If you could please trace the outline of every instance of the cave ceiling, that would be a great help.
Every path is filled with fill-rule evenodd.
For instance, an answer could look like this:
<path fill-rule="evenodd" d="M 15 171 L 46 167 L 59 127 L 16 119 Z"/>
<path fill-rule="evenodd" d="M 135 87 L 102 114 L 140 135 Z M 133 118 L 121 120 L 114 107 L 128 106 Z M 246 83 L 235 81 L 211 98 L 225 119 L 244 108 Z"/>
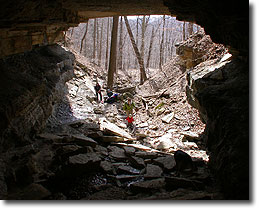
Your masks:
<path fill-rule="evenodd" d="M 228 45 L 233 48 L 244 54 L 248 54 L 249 21 L 249 17 L 248 13 L 249 9 L 247 2 L 243 1 L 238 2 L 231 0 L 173 0 L 83 0 L 15 0 L 1 1 L 0 16 L 0 57 L 31 50 L 34 45 L 43 45 L 56 43 L 62 39 L 62 32 L 71 27 L 77 26 L 79 23 L 84 22 L 89 18 L 105 17 L 117 15 L 167 15 L 176 16 L 178 20 L 190 21 L 198 24 L 205 28 L 206 33 L 211 35 L 213 41 L 217 43 Z"/>

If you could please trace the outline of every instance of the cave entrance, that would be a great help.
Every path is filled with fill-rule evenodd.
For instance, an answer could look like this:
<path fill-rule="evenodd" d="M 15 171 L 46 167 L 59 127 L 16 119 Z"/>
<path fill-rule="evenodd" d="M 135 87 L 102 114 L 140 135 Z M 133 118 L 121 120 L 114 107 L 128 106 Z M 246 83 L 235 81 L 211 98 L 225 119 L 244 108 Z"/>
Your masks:
<path fill-rule="evenodd" d="M 247 74 L 248 76 L 248 16 L 243 10 L 244 4 L 224 4 L 223 10 L 221 1 L 200 2 L 198 6 L 196 1 L 137 1 L 129 2 L 105 1 L 97 2 L 80 1 L 31 1 L 27 4 L 18 4 L 13 7 L 13 2 L 7 2 L 2 6 L 1 59 L 2 70 L 8 73 L 1 83 L 3 91 L 11 89 L 10 94 L 1 93 L 6 99 L 0 116 L 3 116 L 1 144 L 10 149 L 4 151 L 5 160 L 0 162 L 3 169 L 0 182 L 5 197 L 27 199 L 106 199 L 215 199 L 212 183 L 213 179 L 206 171 L 207 154 L 196 161 L 198 169 L 194 174 L 180 174 L 180 178 L 175 172 L 173 154 L 178 149 L 182 149 L 195 158 L 195 151 L 201 151 L 202 145 L 201 136 L 190 135 L 195 129 L 201 131 L 205 125 L 200 121 L 197 110 L 193 109 L 188 103 L 195 105 L 195 99 L 185 95 L 194 96 L 196 91 L 192 87 L 198 68 L 200 62 L 215 60 L 204 64 L 211 84 L 221 85 L 208 88 L 211 92 L 203 94 L 205 105 L 203 111 L 212 114 L 207 132 L 211 154 L 211 164 L 224 191 L 232 198 L 248 197 L 248 183 L 249 153 L 248 144 L 248 121 L 248 106 L 245 102 L 249 94 Z M 128 18 L 129 26 L 125 28 L 126 19 L 117 17 L 117 26 L 112 26 L 111 20 L 97 19 L 93 20 L 87 18 L 114 15 L 129 15 L 150 13 L 157 14 L 174 14 L 180 19 L 196 21 L 203 25 L 216 42 L 230 45 L 233 52 L 241 54 L 237 61 L 232 63 L 230 71 L 223 69 L 215 74 L 210 74 L 212 69 L 221 67 L 216 63 L 226 51 L 217 45 L 207 48 L 208 44 L 190 46 L 188 29 L 195 30 L 195 26 L 181 23 L 182 39 L 177 40 L 177 34 L 171 30 L 173 20 L 169 16 L 151 17 L 147 15 Z M 123 100 L 132 97 L 139 110 L 133 115 L 135 119 L 136 133 L 131 133 L 125 122 L 125 113 L 122 108 Z M 122 96 L 121 101 L 110 104 L 96 101 L 94 86 L 96 81 L 101 82 L 104 97 L 108 88 Z M 56 44 L 60 40 L 63 30 L 87 20 L 87 25 L 82 26 L 77 47 L 73 41 L 75 30 L 71 29 L 64 34 L 65 39 L 64 46 L 74 52 L 76 60 L 73 67 L 74 57 Z M 68 77 L 72 66 L 75 77 L 66 82 L 67 92 L 63 102 L 55 104 L 59 99 L 59 94 L 63 89 L 63 83 Z M 192 34 L 199 43 L 208 40 L 206 36 Z M 205 45 L 204 54 L 193 50 Z M 45 127 L 45 122 L 50 115 L 46 133 L 40 133 Z M 117 34 L 117 41 L 113 41 L 112 34 Z M 200 113 L 205 122 L 206 114 Z M 117 53 L 112 53 L 112 49 L 117 49 Z M 31 78 L 34 82 L 25 82 Z M 228 86 L 222 84 L 224 79 Z M 228 98 L 239 95 L 232 100 Z M 232 56 L 227 55 L 224 61 Z M 222 91 L 226 97 L 221 97 Z M 212 104 L 212 109 L 206 109 Z M 217 105 L 221 108 L 219 114 Z"/>
<path fill-rule="evenodd" d="M 76 180 L 70 178 L 72 171 L 62 171 L 69 177 L 59 176 L 47 184 L 48 188 L 54 183 L 60 183 L 55 190 L 64 192 L 71 199 L 81 199 L 84 195 L 88 198 L 105 198 L 107 192 L 97 184 L 80 188 L 82 182 L 100 182 L 101 186 L 109 184 L 118 187 L 120 192 L 129 189 L 133 193 L 126 198 L 136 199 L 143 198 L 139 193 L 147 189 L 154 191 L 153 187 L 159 185 L 163 186 L 166 176 L 166 184 L 169 191 L 176 188 L 191 188 L 195 191 L 207 188 L 207 181 L 212 179 L 207 165 L 209 158 L 202 140 L 205 124 L 201 121 L 198 110 L 191 106 L 186 95 L 187 76 L 190 71 L 190 65 L 197 64 L 197 60 L 203 60 L 194 54 L 190 46 L 198 46 L 199 40 L 202 47 L 205 43 L 204 55 L 199 48 L 199 56 L 204 56 L 208 49 L 207 44 L 215 45 L 209 41 L 202 28 L 191 23 L 179 22 L 174 18 L 166 16 L 137 16 L 128 18 L 134 38 L 138 40 L 135 44 L 144 57 L 144 62 L 147 78 L 142 84 L 140 80 L 139 65 L 127 30 L 122 18 L 119 18 L 118 27 L 117 66 L 114 76 L 114 81 L 111 91 L 118 94 L 116 102 L 108 103 L 107 80 L 109 68 L 109 61 L 112 29 L 111 28 L 112 18 L 89 19 L 87 23 L 82 23 L 78 27 L 69 29 L 65 34 L 64 46 L 74 53 L 76 58 L 74 73 L 74 78 L 66 83 L 67 89 L 66 99 L 62 102 L 67 106 L 57 106 L 57 113 L 66 113 L 61 107 L 69 107 L 70 117 L 61 114 L 59 119 L 67 126 L 63 131 L 72 133 L 77 142 L 85 141 L 89 143 L 87 150 L 78 154 L 79 149 L 68 159 L 69 165 L 75 172 L 80 171 Z M 188 168 L 179 174 L 175 165 L 174 155 L 179 150 L 190 156 L 196 168 L 195 172 Z M 133 110 L 133 128 L 128 127 L 126 113 L 123 107 L 128 98 L 132 99 L 138 109 Z M 91 171 L 81 174 L 80 163 L 88 158 Z M 187 193 L 187 197 L 194 193 L 197 197 L 212 199 L 212 194 L 205 190 L 205 194 L 200 194 L 192 191 Z M 96 97 L 95 86 L 97 82 L 101 85 L 102 99 Z M 143 30 L 141 23 L 146 24 L 145 35 L 140 34 Z M 76 195 L 71 194 L 72 188 L 83 195 Z M 62 182 L 67 182 L 69 188 L 63 188 Z M 101 162 L 96 156 L 100 155 L 104 158 Z M 147 193 L 144 197 L 154 196 L 153 194 Z M 208 186 L 214 188 L 213 180 Z M 93 142 L 99 142 L 96 146 L 92 147 Z M 88 192 L 89 188 L 97 194 Z M 150 46 L 153 41 L 153 46 L 150 52 Z M 100 171 L 95 168 L 101 167 Z M 176 197 L 180 195 L 176 192 Z M 219 48 L 211 48 L 215 50 Z M 146 62 L 150 59 L 150 63 Z M 158 193 L 158 197 L 162 195 Z"/>
<path fill-rule="evenodd" d="M 85 95 L 88 99 L 85 104 L 81 102 L 77 105 L 78 100 L 70 100 L 73 104 L 73 115 L 78 119 L 83 119 L 88 117 L 95 118 L 95 113 L 102 113 L 105 117 L 116 125 L 130 133 L 132 131 L 127 128 L 127 122 L 125 112 L 123 108 L 124 101 L 130 96 L 138 108 L 138 111 L 133 113 L 134 123 L 134 137 L 138 143 L 166 152 L 173 152 L 178 149 L 182 149 L 186 150 L 195 157 L 199 157 L 208 162 L 208 157 L 204 149 L 200 149 L 201 143 L 199 136 L 203 133 L 205 126 L 200 119 L 198 110 L 189 105 L 186 96 L 186 73 L 190 67 L 190 57 L 185 56 L 192 50 L 177 53 L 177 48 L 180 44 L 185 42 L 194 34 L 204 30 L 198 25 L 188 22 L 177 21 L 174 17 L 163 15 L 147 15 L 143 16 L 128 16 L 127 20 L 131 32 L 133 36 L 134 42 L 133 43 L 123 16 L 118 17 L 116 67 L 114 75 L 114 83 L 112 88 L 107 87 L 107 81 L 111 51 L 113 17 L 89 19 L 86 23 L 82 23 L 77 27 L 71 28 L 65 32 L 65 40 L 64 45 L 75 52 L 79 63 L 83 66 L 77 65 L 78 68 L 88 75 L 88 79 L 75 82 L 74 79 L 68 86 L 73 97 Z M 138 50 L 139 54 L 142 58 L 147 79 L 142 85 L 141 82 L 140 66 L 134 46 Z M 102 86 L 103 104 L 99 102 L 96 103 L 94 87 L 97 80 Z M 107 92 L 108 88 L 119 95 L 119 101 L 113 104 L 105 103 L 108 97 Z M 203 32 L 201 32 L 190 41 L 195 42 L 194 38 L 200 37 Z M 90 106 L 91 113 L 84 111 Z M 87 87 L 93 91 L 90 96 Z"/>

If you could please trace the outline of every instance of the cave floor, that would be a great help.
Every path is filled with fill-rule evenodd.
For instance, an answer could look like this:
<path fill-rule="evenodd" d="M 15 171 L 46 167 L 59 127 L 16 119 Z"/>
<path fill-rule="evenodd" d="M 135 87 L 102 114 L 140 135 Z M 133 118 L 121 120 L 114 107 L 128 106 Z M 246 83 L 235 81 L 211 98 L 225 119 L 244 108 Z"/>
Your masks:
<path fill-rule="evenodd" d="M 193 109 L 186 101 L 186 97 L 178 86 L 170 90 L 173 97 L 168 97 L 164 90 L 149 96 L 141 93 L 141 87 L 137 89 L 135 94 L 130 93 L 139 110 L 134 113 L 136 132 L 132 133 L 127 127 L 125 120 L 126 116 L 122 109 L 123 99 L 111 104 L 97 102 L 93 87 L 96 76 L 86 74 L 78 65 L 75 71 L 75 78 L 67 82 L 67 94 L 62 102 L 56 105 L 55 112 L 49 120 L 47 128 L 38 138 L 47 142 L 47 154 L 41 151 L 37 156 L 51 156 L 50 161 L 43 164 L 49 170 L 37 177 L 39 183 L 51 192 L 46 199 L 121 200 L 200 200 L 223 199 L 207 166 L 209 158 L 203 146 L 201 136 L 205 126 L 199 119 L 197 110 Z M 180 149 L 189 154 L 197 167 L 197 171 L 177 174 L 174 169 L 175 163 L 173 153 Z M 174 117 L 166 123 L 162 118 L 169 115 Z M 98 81 L 102 84 L 103 80 L 98 77 Z"/>

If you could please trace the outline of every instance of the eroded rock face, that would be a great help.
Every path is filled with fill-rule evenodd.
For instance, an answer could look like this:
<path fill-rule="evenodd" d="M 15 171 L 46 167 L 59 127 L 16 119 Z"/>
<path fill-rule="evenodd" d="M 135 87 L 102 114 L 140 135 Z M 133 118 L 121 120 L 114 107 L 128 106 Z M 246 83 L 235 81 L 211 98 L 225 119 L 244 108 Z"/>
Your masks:
<path fill-rule="evenodd" d="M 237 58 L 231 58 L 228 54 L 219 61 L 216 59 L 206 61 L 195 67 L 188 75 L 188 84 L 186 88 L 187 97 L 190 104 L 198 109 L 201 117 L 206 124 L 205 133 L 204 131 L 203 139 L 206 143 L 208 149 L 211 153 L 210 158 L 210 166 L 213 170 L 219 183 L 222 187 L 227 199 L 248 199 L 249 193 L 249 187 L 248 183 L 249 177 L 249 127 L 249 79 L 246 71 L 249 67 Z M 228 57 L 228 59 L 223 58 Z"/>
<path fill-rule="evenodd" d="M 209 85 L 196 93 L 197 98 L 204 113 L 205 112 L 207 117 L 206 122 L 205 136 L 207 147 L 211 151 L 210 162 L 211 168 L 213 168 L 219 182 L 223 188 L 227 197 L 233 199 L 248 199 L 249 195 L 249 83 L 249 79 L 246 71 L 248 67 L 236 58 L 221 69 L 223 76 L 222 80 L 207 78 L 201 78 L 200 80 Z"/>
<path fill-rule="evenodd" d="M 1 105 L 0 114 L 1 118 L 0 131 L 1 131 L 0 144 L 1 150 L 5 150 L 11 146 L 18 145 L 22 145 L 29 141 L 29 137 L 37 133 L 45 127 L 46 121 L 51 114 L 53 109 L 53 105 L 63 96 L 65 88 L 64 84 L 67 80 L 72 78 L 73 72 L 74 55 L 71 53 L 66 51 L 61 47 L 57 45 L 53 45 L 36 49 L 30 52 L 9 57 L 0 60 L 1 75 L 0 82 L 0 100 Z"/>
<path fill-rule="evenodd" d="M 226 48 L 221 44 L 215 44 L 211 39 L 209 35 L 206 35 L 203 29 L 200 29 L 197 33 L 193 34 L 190 38 L 183 42 L 179 43 L 176 49 L 176 54 L 180 57 L 181 61 L 182 64 L 181 64 L 184 69 L 189 69 L 194 67 L 200 63 L 207 60 L 212 59 L 214 59 L 222 57 L 226 51 Z"/>

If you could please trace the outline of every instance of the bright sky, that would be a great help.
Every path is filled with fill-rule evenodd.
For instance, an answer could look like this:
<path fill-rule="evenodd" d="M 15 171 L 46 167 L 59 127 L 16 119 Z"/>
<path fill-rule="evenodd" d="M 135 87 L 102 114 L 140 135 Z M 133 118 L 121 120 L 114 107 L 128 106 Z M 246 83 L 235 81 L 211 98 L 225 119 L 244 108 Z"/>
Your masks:
<path fill-rule="evenodd" d="M 139 16 L 127 16 L 128 19 L 135 19 Z M 151 15 L 151 18 L 157 18 L 163 15 Z"/>

